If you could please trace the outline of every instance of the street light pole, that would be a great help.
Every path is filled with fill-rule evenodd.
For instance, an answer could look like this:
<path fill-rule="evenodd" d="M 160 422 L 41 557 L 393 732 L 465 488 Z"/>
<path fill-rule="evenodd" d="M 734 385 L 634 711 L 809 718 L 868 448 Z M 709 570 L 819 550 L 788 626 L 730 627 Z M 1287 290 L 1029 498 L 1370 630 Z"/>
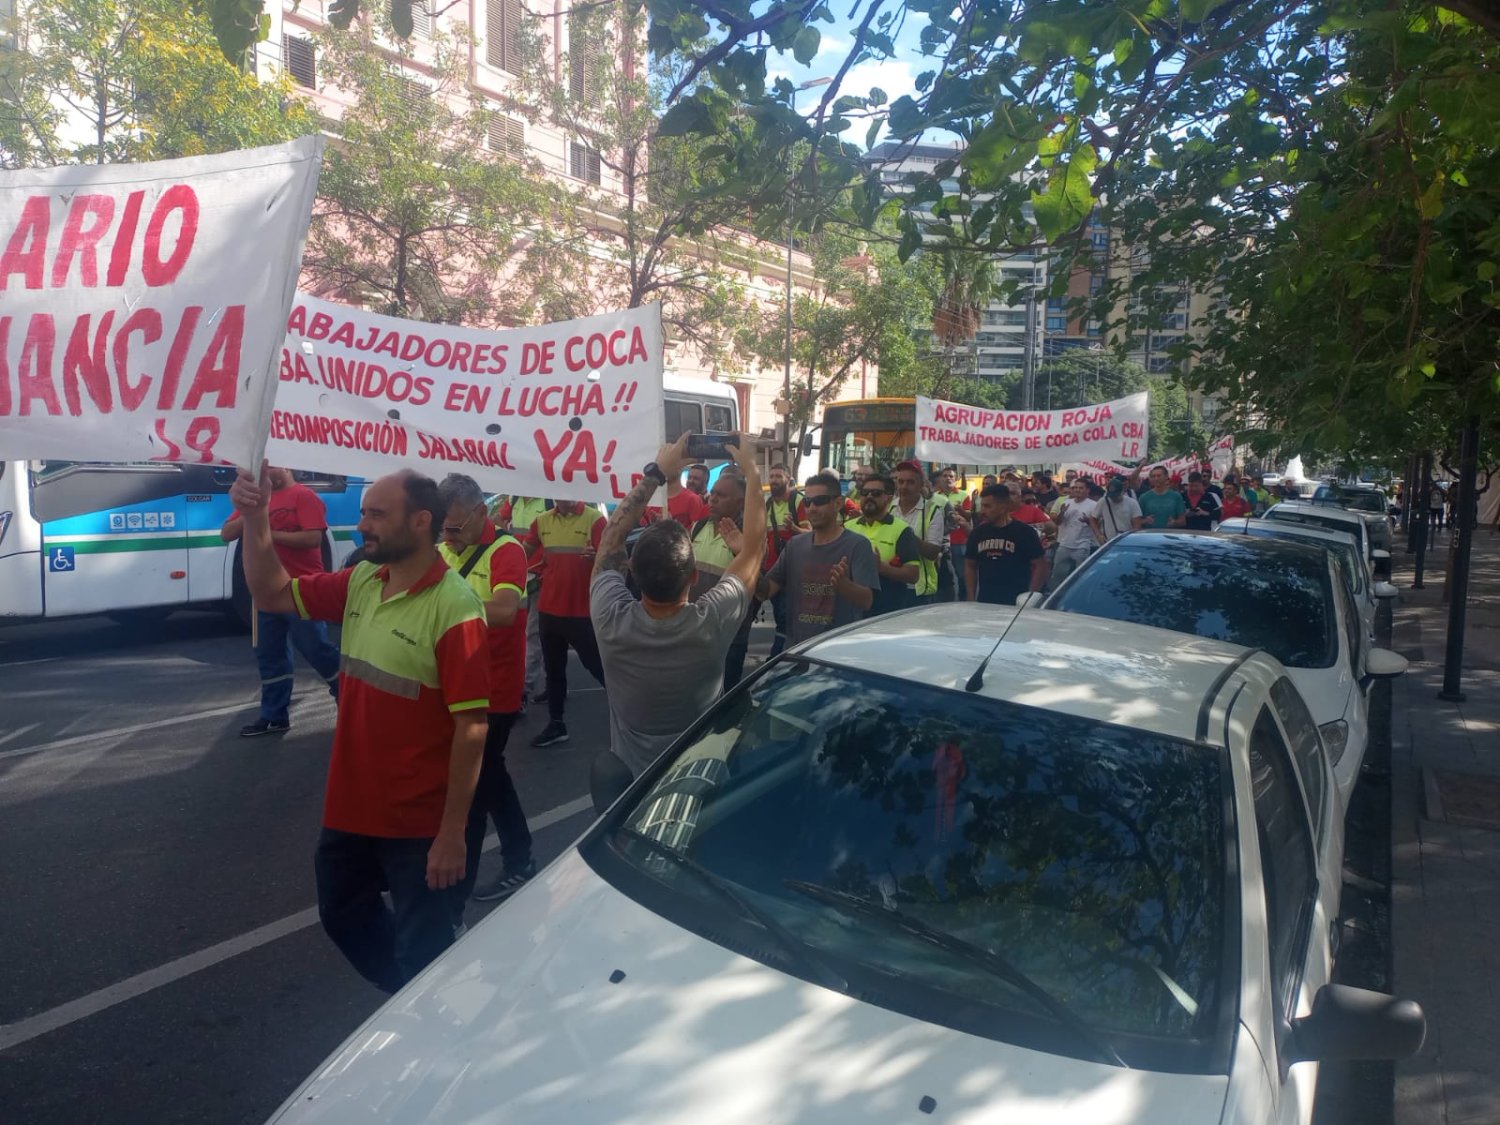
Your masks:
<path fill-rule="evenodd" d="M 789 471 L 792 464 L 791 449 L 792 398 L 793 274 L 795 215 L 792 172 L 789 167 L 787 194 L 786 269 L 785 310 L 785 361 L 782 403 L 786 406 L 783 416 L 783 460 Z M 831 83 L 832 77 L 822 77 L 803 82 L 793 88 L 791 95 L 791 109 L 795 118 L 797 93 Z M 789 158 L 794 158 L 794 152 L 789 151 Z"/>

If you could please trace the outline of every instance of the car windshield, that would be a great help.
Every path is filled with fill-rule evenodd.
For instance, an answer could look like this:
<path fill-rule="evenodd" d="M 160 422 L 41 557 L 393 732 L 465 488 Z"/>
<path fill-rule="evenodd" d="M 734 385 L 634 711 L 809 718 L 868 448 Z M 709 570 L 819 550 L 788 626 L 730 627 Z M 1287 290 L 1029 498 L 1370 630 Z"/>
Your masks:
<path fill-rule="evenodd" d="M 1345 507 L 1352 510 L 1385 514 L 1388 509 L 1387 501 L 1381 493 L 1373 490 L 1349 490 L 1341 493 L 1340 500 Z"/>
<path fill-rule="evenodd" d="M 1331 667 L 1338 651 L 1328 563 L 1323 552 L 1288 542 L 1220 536 L 1176 536 L 1154 533 L 1119 538 L 1087 564 L 1046 603 L 1048 608 L 1152 626 L 1265 650 L 1289 668 Z"/>
<path fill-rule="evenodd" d="M 635 801 L 602 824 L 581 851 L 603 878 L 680 925 L 758 960 L 827 985 L 831 973 L 862 1001 L 986 1037 L 1062 1054 L 1177 1070 L 1201 1069 L 1223 1034 L 1217 1023 L 1224 958 L 1226 846 L 1224 756 L 1219 750 L 990 699 L 793 660 L 723 701 Z"/>

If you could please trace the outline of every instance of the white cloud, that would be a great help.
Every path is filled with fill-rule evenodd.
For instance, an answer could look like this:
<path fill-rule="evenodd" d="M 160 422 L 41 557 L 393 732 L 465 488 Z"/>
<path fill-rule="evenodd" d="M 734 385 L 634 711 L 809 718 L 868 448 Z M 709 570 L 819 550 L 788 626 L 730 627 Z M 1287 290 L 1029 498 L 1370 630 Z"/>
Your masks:
<path fill-rule="evenodd" d="M 856 64 L 846 75 L 841 85 L 841 91 L 850 95 L 865 96 L 873 86 L 880 88 L 887 95 L 887 104 L 904 95 L 916 96 L 916 71 L 907 63 L 897 59 L 876 60 Z"/>
<path fill-rule="evenodd" d="M 850 46 L 849 41 L 833 35 L 823 34 L 820 41 L 819 49 L 815 55 L 815 59 L 822 59 L 836 55 L 840 57 L 846 54 Z"/>

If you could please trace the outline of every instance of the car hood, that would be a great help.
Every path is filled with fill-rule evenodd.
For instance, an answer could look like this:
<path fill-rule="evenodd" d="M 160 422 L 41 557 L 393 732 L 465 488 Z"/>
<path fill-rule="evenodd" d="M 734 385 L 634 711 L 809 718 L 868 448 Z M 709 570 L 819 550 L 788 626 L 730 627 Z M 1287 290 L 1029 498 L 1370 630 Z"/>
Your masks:
<path fill-rule="evenodd" d="M 1153 1073 L 1058 1057 L 926 1024 L 785 975 L 683 930 L 612 889 L 571 850 L 376 1013 L 280 1110 L 277 1123 L 547 1123 L 551 1125 L 738 1125 L 747 1123 L 913 1122 L 926 1116 L 952 1123 L 1003 1122 L 1007 1125 L 1142 1125 L 1149 1122 L 1219 1122 L 1229 1078 Z"/>
<path fill-rule="evenodd" d="M 1333 667 L 1316 669 L 1288 667 L 1287 672 L 1303 698 L 1317 725 L 1322 725 L 1346 718 L 1355 684 L 1352 675 L 1339 660 Z"/>

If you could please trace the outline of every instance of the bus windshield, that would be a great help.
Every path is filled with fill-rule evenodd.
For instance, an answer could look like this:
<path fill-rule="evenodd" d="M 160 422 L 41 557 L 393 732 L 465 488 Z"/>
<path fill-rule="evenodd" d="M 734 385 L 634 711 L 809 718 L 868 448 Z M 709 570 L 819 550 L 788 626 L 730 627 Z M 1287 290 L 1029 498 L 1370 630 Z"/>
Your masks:
<path fill-rule="evenodd" d="M 902 461 L 916 459 L 915 434 L 915 400 L 887 399 L 835 404 L 825 407 L 821 437 L 820 468 L 833 468 L 846 478 L 855 467 L 876 467 L 889 471 Z"/>

